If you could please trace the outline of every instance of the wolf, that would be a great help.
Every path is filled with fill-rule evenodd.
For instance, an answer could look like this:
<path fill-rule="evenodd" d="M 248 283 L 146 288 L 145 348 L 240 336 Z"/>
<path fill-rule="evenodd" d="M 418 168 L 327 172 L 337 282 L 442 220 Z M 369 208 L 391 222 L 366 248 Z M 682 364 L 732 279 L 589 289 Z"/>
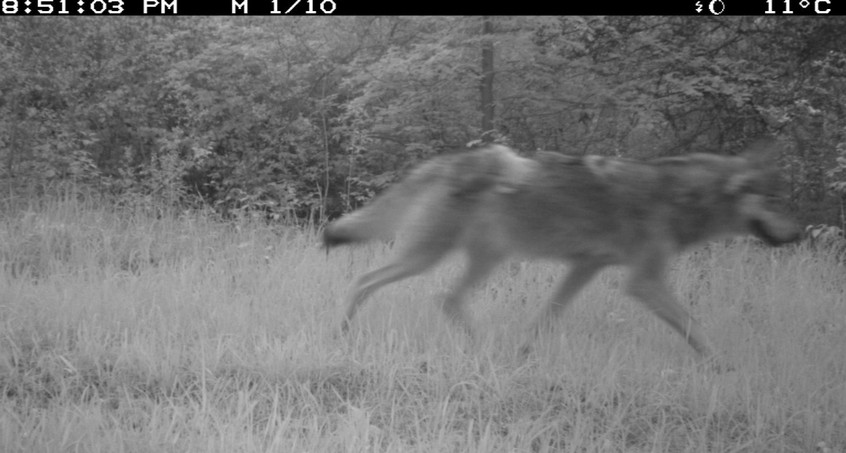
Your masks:
<path fill-rule="evenodd" d="M 678 332 L 699 355 L 711 357 L 714 352 L 700 326 L 677 301 L 665 278 L 669 261 L 682 251 L 711 240 L 750 233 L 773 247 L 799 240 L 802 231 L 796 222 L 770 205 L 780 187 L 774 158 L 778 148 L 772 139 L 756 141 L 743 152 L 733 156 L 698 153 L 644 161 L 596 156 L 572 156 L 554 152 L 540 152 L 530 159 L 503 145 L 489 145 L 476 150 L 437 157 L 423 164 L 364 207 L 339 218 L 325 227 L 322 238 L 325 248 L 377 239 L 390 240 L 399 231 L 408 232 L 403 249 L 387 265 L 360 276 L 349 293 L 341 328 L 344 332 L 366 299 L 383 286 L 427 271 L 452 251 L 464 251 L 467 259 L 466 270 L 441 305 L 447 317 L 474 334 L 463 304 L 473 287 L 509 256 L 569 262 L 569 272 L 531 324 L 529 337 L 519 351 L 528 355 L 534 338 L 552 323 L 599 271 L 611 265 L 628 268 L 626 292 Z"/>

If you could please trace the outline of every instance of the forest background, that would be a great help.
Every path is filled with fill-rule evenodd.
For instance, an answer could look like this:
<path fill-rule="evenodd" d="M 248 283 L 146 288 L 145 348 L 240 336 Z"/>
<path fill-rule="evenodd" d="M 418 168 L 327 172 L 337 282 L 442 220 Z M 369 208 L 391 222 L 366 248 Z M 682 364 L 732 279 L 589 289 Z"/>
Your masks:
<path fill-rule="evenodd" d="M 68 189 L 133 207 L 205 208 L 223 217 L 262 217 L 284 222 L 320 224 L 367 201 L 419 160 L 484 141 L 502 141 L 530 156 L 537 149 L 643 158 L 681 154 L 693 151 L 734 152 L 756 136 L 773 133 L 785 144 L 781 162 L 787 183 L 785 202 L 803 223 L 843 225 L 846 188 L 846 77 L 846 19 L 739 17 L 470 17 L 28 18 L 7 17 L 0 24 L 0 184 L 7 200 L 21 200 Z"/>
<path fill-rule="evenodd" d="M 815 240 L 772 250 L 744 240 L 718 242 L 675 259 L 666 278 L 683 305 L 701 322 L 726 368 L 719 372 L 697 362 L 685 341 L 624 295 L 625 276 L 613 269 L 597 277 L 525 361 L 516 353 L 529 324 L 564 272 L 556 263 L 509 261 L 477 288 L 467 306 L 482 338 L 475 348 L 444 319 L 437 303 L 461 269 L 460 256 L 451 257 L 426 276 L 392 285 L 375 294 L 346 335 L 338 335 L 343 300 L 352 279 L 388 260 L 392 247 L 378 243 L 326 253 L 318 247 L 317 231 L 325 222 L 361 205 L 421 160 L 488 141 L 506 143 L 528 157 L 538 150 L 643 158 L 707 151 L 733 154 L 761 135 L 775 135 L 781 144 L 785 208 L 804 224 L 842 226 L 846 167 L 846 19 L 739 17 L 248 17 L 64 18 L 5 17 L 0 20 L 0 447 L 2 452 L 528 452 L 846 452 L 846 367 L 842 230 L 824 227 L 841 245 Z"/>

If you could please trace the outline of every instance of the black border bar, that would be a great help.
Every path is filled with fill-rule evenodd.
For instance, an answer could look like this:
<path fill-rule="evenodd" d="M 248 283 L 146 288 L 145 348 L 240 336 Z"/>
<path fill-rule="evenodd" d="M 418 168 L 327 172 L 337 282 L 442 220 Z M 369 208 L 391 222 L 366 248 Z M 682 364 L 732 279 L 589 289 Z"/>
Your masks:
<path fill-rule="evenodd" d="M 838 0 L 632 0 L 626 1 L 578 0 L 385 0 L 121 0 L 4 0 L 2 15 L 25 15 L 29 16 L 50 15 L 100 15 L 177 16 L 196 15 L 237 16 L 246 15 L 313 15 L 317 16 L 334 15 L 518 15 L 680 15 L 686 16 L 749 15 L 769 17 L 804 15 L 824 16 L 841 14 Z"/>

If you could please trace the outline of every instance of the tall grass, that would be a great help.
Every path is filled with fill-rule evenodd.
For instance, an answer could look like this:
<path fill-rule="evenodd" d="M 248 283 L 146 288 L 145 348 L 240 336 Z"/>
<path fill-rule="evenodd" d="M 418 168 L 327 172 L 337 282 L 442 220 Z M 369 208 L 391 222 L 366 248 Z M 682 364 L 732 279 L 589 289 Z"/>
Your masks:
<path fill-rule="evenodd" d="M 526 363 L 517 359 L 516 347 L 530 318 L 550 295 L 563 267 L 544 263 L 504 267 L 474 294 L 471 308 L 484 344 L 475 350 L 441 318 L 436 302 L 461 269 L 460 259 L 451 260 L 431 274 L 387 287 L 370 301 L 346 338 L 336 335 L 342 300 L 350 279 L 387 259 L 388 246 L 376 245 L 323 253 L 314 235 L 261 224 L 224 224 L 200 215 L 108 208 L 68 198 L 18 209 L 0 221 L 0 390 L 0 450 L 7 452 L 171 452 L 476 451 L 680 452 L 729 451 L 757 452 L 846 451 L 846 313 L 843 268 L 832 258 L 800 247 L 773 251 L 745 243 L 717 244 L 678 259 L 671 275 L 675 291 L 700 321 L 733 371 L 717 373 L 697 365 L 685 342 L 620 292 L 618 272 L 606 271 L 584 293 Z"/>

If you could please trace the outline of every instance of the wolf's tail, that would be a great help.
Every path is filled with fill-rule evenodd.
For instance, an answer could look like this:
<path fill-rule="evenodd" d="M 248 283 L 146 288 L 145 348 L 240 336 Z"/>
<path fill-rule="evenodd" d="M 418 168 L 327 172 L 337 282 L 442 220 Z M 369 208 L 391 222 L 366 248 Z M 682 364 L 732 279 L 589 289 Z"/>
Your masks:
<path fill-rule="evenodd" d="M 432 188 L 440 186 L 438 179 L 443 177 L 438 170 L 444 168 L 440 159 L 435 159 L 424 164 L 414 170 L 404 179 L 388 189 L 365 207 L 350 213 L 331 223 L 323 231 L 323 245 L 328 248 L 339 245 L 361 242 L 379 239 L 388 240 L 392 238 L 417 202 L 421 198 Z"/>
<path fill-rule="evenodd" d="M 390 188 L 365 207 L 344 216 L 327 226 L 323 233 L 323 243 L 326 247 L 378 239 L 390 240 L 415 208 L 425 209 L 432 206 L 451 207 L 458 212 L 465 208 L 470 208 L 476 195 L 497 185 L 510 186 L 519 183 L 523 176 L 526 159 L 521 158 L 508 147 L 492 145 L 485 148 L 467 153 L 439 157 L 423 164 L 414 170 L 404 179 Z"/>

